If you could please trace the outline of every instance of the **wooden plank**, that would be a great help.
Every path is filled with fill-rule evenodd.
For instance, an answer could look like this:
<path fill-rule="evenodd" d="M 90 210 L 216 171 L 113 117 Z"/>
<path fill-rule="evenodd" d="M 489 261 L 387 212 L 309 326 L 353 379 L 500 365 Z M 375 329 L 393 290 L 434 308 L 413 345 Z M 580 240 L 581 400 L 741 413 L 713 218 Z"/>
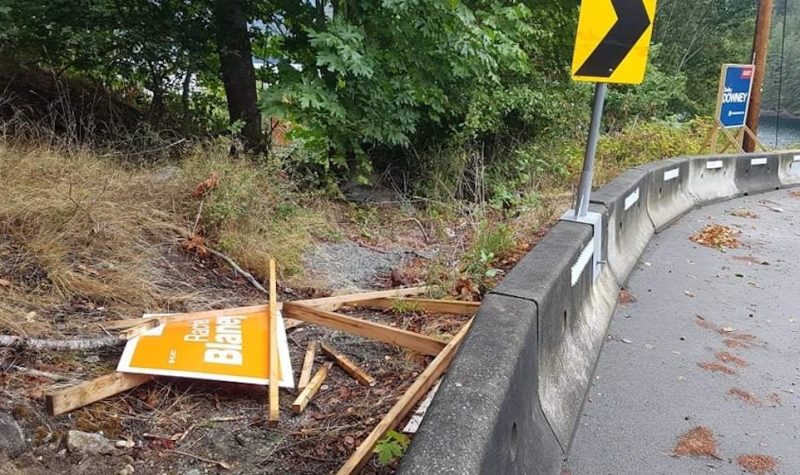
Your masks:
<path fill-rule="evenodd" d="M 299 300 L 295 303 L 328 310 L 336 310 L 348 302 L 356 302 L 380 298 L 401 297 L 420 295 L 427 291 L 429 287 L 414 287 L 410 288 L 395 289 L 312 299 Z M 262 304 L 258 305 L 175 314 L 158 316 L 153 318 L 165 319 L 172 322 L 189 321 L 217 316 L 230 316 L 268 311 L 269 305 Z M 143 319 L 139 318 L 116 320 L 101 323 L 105 329 L 122 329 L 137 326 L 143 323 Z M 287 329 L 298 326 L 297 322 L 287 319 L 285 323 Z M 282 309 L 282 303 L 278 302 L 278 309 Z"/>
<path fill-rule="evenodd" d="M 150 320 L 155 320 L 161 322 L 176 322 L 191 321 L 219 316 L 232 316 L 269 311 L 269 305 L 256 305 L 254 306 L 238 307 L 225 309 L 213 310 L 185 313 L 160 315 L 149 318 L 139 318 L 119 320 L 115 320 L 102 323 L 103 328 L 110 330 L 125 329 L 138 326 L 143 324 Z M 284 322 L 286 330 L 293 328 L 302 324 L 302 322 L 290 319 L 285 319 Z M 282 309 L 282 303 L 277 303 L 278 309 Z"/>
<path fill-rule="evenodd" d="M 360 336 L 407 348 L 428 355 L 436 355 L 445 347 L 446 343 L 434 338 L 381 324 L 368 321 L 316 308 L 293 302 L 284 302 L 284 313 L 296 319 Z"/>
<path fill-rule="evenodd" d="M 382 298 L 404 297 L 420 295 L 426 293 L 430 288 L 424 286 L 417 287 L 394 289 L 336 296 L 313 299 L 301 300 L 296 302 L 304 305 L 331 311 L 337 310 L 346 304 L 367 300 Z"/>
<path fill-rule="evenodd" d="M 358 472 L 373 454 L 374 445 L 389 431 L 396 427 L 425 395 L 447 369 L 469 329 L 473 320 L 469 320 L 462 328 L 415 381 L 366 438 L 341 468 L 337 471 L 337 475 L 350 475 Z"/>
<path fill-rule="evenodd" d="M 333 348 L 322 342 L 320 345 L 321 351 L 336 362 L 336 364 L 355 379 L 361 384 L 368 387 L 376 386 L 376 379 L 369 374 L 346 356 L 338 352 Z"/>
<path fill-rule="evenodd" d="M 307 347 L 302 368 L 298 382 L 298 389 L 302 391 L 308 384 L 311 377 L 314 359 L 316 354 L 317 345 L 317 341 L 310 341 Z"/>
<path fill-rule="evenodd" d="M 301 392 L 292 404 L 292 411 L 297 414 L 301 413 L 305 408 L 312 398 L 319 390 L 323 382 L 327 377 L 329 371 L 332 367 L 332 363 L 327 362 L 318 370 L 305 388 Z"/>
<path fill-rule="evenodd" d="M 279 363 L 278 344 L 277 334 L 278 330 L 277 301 L 276 264 L 274 259 L 270 258 L 269 265 L 269 346 L 270 350 L 269 361 L 269 425 L 275 427 L 278 423 L 280 418 L 279 407 L 279 371 L 280 367 Z"/>
<path fill-rule="evenodd" d="M 471 302 L 451 300 L 417 299 L 415 298 L 379 298 L 356 302 L 352 302 L 351 306 L 373 308 L 390 309 L 398 307 L 429 312 L 470 316 L 474 316 L 477 312 L 480 306 L 480 302 Z"/>
<path fill-rule="evenodd" d="M 113 372 L 83 383 L 47 394 L 45 398 L 47 408 L 52 415 L 59 415 L 128 390 L 143 384 L 151 380 L 152 376 L 148 375 Z"/>

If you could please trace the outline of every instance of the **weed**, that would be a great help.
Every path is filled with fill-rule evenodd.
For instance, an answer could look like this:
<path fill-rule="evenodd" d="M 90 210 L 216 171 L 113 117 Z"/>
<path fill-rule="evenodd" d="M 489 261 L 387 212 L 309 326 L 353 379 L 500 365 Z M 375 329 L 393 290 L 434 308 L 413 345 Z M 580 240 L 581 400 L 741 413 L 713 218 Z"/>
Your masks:
<path fill-rule="evenodd" d="M 385 466 L 389 465 L 403 456 L 410 443 L 407 435 L 391 430 L 376 444 L 374 451 L 378 456 L 379 465 Z"/>
<path fill-rule="evenodd" d="M 420 311 L 420 306 L 418 302 L 414 301 L 410 301 L 395 299 L 392 305 L 390 310 L 394 313 L 399 314 L 403 314 L 416 313 Z"/>

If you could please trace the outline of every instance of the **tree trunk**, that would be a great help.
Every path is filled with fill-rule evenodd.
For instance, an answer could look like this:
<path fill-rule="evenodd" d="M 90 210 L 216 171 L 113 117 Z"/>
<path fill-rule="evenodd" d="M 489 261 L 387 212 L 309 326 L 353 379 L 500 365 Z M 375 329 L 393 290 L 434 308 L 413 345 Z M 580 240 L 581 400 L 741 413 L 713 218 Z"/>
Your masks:
<path fill-rule="evenodd" d="M 242 120 L 244 124 L 241 133 L 250 149 L 259 153 L 262 149 L 261 115 L 257 103 L 256 80 L 251 54 L 251 44 L 247 29 L 247 21 L 242 0 L 216 0 L 214 8 L 217 46 L 222 68 L 222 75 L 231 123 Z"/>

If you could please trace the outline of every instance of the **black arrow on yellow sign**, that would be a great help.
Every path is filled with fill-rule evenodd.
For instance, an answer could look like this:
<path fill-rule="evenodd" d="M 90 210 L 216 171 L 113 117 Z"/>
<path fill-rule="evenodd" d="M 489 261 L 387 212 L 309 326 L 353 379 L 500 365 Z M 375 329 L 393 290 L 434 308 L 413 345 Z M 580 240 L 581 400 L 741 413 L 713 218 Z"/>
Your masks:
<path fill-rule="evenodd" d="M 609 77 L 625 58 L 637 42 L 647 30 L 651 22 L 642 0 L 610 0 L 618 16 L 616 22 L 583 64 L 577 71 L 575 75 L 597 77 Z"/>

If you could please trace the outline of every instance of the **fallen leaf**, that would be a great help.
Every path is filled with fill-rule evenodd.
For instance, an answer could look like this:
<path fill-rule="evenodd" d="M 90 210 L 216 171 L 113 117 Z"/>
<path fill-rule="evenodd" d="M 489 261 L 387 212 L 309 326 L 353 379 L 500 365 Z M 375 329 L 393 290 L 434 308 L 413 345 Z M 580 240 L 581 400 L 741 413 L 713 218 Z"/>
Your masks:
<path fill-rule="evenodd" d="M 719 249 L 724 247 L 731 248 L 737 248 L 741 246 L 735 235 L 739 232 L 728 226 L 718 225 L 713 225 L 707 225 L 701 230 L 696 233 L 689 238 L 692 241 L 705 246 Z"/>
<path fill-rule="evenodd" d="M 11 287 L 12 283 L 10 280 L 4 279 L 0 279 L 0 286 L 5 287 Z"/>

